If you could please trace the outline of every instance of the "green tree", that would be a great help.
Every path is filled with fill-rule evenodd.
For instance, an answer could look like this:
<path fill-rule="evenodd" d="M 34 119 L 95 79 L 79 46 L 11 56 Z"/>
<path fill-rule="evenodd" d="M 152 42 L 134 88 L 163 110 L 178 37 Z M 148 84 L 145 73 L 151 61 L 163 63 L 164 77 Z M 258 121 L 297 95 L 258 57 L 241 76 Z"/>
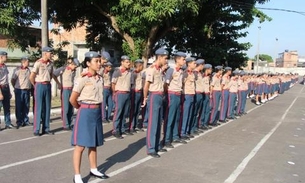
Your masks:
<path fill-rule="evenodd" d="M 269 55 L 265 54 L 259 54 L 259 60 L 263 61 L 267 61 L 268 63 L 273 62 L 273 58 Z M 257 56 L 258 55 L 255 55 L 254 60 L 256 60 Z"/>
<path fill-rule="evenodd" d="M 30 35 L 29 29 L 26 28 L 31 25 L 32 25 L 35 20 L 39 20 L 40 17 L 37 5 L 31 0 L 5 0 L 0 2 L 0 34 L 1 34 L 10 38 L 9 45 L 10 48 L 19 47 L 24 51 L 28 48 L 28 39 Z"/>

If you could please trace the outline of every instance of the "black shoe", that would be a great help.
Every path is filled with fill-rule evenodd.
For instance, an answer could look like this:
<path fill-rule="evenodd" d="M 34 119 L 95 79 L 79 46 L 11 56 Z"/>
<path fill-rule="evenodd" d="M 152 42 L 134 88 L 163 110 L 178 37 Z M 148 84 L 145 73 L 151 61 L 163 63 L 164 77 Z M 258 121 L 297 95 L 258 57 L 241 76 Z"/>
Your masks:
<path fill-rule="evenodd" d="M 97 178 L 103 179 L 107 179 L 110 177 L 108 176 L 105 174 L 104 174 L 100 176 L 101 175 L 97 175 L 93 174 L 90 170 L 90 176 L 93 176 Z"/>
<path fill-rule="evenodd" d="M 154 158 L 160 158 L 160 155 L 157 153 L 148 153 L 148 155 Z"/>
<path fill-rule="evenodd" d="M 200 127 L 199 128 L 199 129 L 204 130 L 208 130 L 209 129 L 208 126 L 202 126 Z"/>
<path fill-rule="evenodd" d="M 215 127 L 219 125 L 212 123 L 214 124 L 210 124 L 208 125 Z"/>
<path fill-rule="evenodd" d="M 35 136 L 39 136 L 39 133 L 38 132 L 34 132 L 33 135 Z"/>
<path fill-rule="evenodd" d="M 6 124 L 5 129 L 11 129 L 15 128 L 12 124 L 11 125 L 7 125 Z"/>
<path fill-rule="evenodd" d="M 125 131 L 127 132 L 122 132 L 122 135 L 135 135 L 129 131 Z"/>
<path fill-rule="evenodd" d="M 118 139 L 123 139 L 125 137 L 123 137 L 119 134 L 113 134 L 114 137 Z"/>
<path fill-rule="evenodd" d="M 173 140 L 173 143 L 177 143 L 186 144 L 188 143 L 184 140 L 180 139 L 177 139 Z"/>
<path fill-rule="evenodd" d="M 137 130 L 136 129 L 132 129 L 131 128 L 130 133 L 134 133 L 132 134 L 137 133 Z"/>
<path fill-rule="evenodd" d="M 232 120 L 236 119 L 233 117 L 228 117 L 227 119 Z"/>
<path fill-rule="evenodd" d="M 217 126 L 220 126 L 222 124 L 220 123 L 216 123 Z"/>
<path fill-rule="evenodd" d="M 186 136 L 189 138 L 194 138 L 196 136 L 189 134 Z"/>
<path fill-rule="evenodd" d="M 70 131 L 72 129 L 70 128 L 63 128 L 63 131 Z"/>
<path fill-rule="evenodd" d="M 165 143 L 165 147 L 168 148 L 174 148 L 174 146 L 170 143 Z"/>
<path fill-rule="evenodd" d="M 219 120 L 219 122 L 224 123 L 226 123 L 226 120 Z"/>
<path fill-rule="evenodd" d="M 16 128 L 17 129 L 19 129 L 21 125 L 17 125 Z"/>
<path fill-rule="evenodd" d="M 167 150 L 163 148 L 161 149 L 159 149 L 158 152 L 167 152 Z"/>
<path fill-rule="evenodd" d="M 195 132 L 191 133 L 193 136 L 196 136 L 200 134 L 198 131 L 193 131 Z"/>
<path fill-rule="evenodd" d="M 46 131 L 42 132 L 42 135 L 54 135 L 54 132 L 49 131 Z"/>
<path fill-rule="evenodd" d="M 187 136 L 182 136 L 181 139 L 184 140 L 189 140 L 191 139 Z"/>

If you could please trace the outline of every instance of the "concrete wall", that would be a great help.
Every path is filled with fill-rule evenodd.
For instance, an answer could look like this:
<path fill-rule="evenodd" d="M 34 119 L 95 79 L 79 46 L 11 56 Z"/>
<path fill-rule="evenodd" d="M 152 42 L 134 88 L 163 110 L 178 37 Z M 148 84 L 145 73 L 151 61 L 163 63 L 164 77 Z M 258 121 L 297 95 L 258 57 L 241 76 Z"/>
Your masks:
<path fill-rule="evenodd" d="M 305 68 L 299 68 L 301 67 L 294 68 L 290 68 L 274 67 L 263 67 L 259 66 L 258 69 L 258 73 L 265 73 L 269 72 L 274 73 L 286 73 L 284 74 L 292 73 L 298 73 L 300 75 L 305 75 Z M 257 67 L 255 66 L 254 65 L 254 70 L 252 72 L 256 73 L 256 71 Z"/>

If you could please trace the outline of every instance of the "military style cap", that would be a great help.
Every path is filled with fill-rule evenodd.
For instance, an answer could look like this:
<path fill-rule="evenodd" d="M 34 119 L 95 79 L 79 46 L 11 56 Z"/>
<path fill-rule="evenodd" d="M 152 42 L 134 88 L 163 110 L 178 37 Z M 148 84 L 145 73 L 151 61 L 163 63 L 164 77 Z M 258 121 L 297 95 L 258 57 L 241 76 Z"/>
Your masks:
<path fill-rule="evenodd" d="M 99 58 L 102 56 L 100 54 L 94 51 L 90 51 L 85 53 L 85 57 L 90 58 Z"/>
<path fill-rule="evenodd" d="M 243 71 L 240 71 L 240 75 L 242 76 L 246 74 L 245 71 L 241 70 Z"/>
<path fill-rule="evenodd" d="M 230 67 L 225 67 L 225 70 L 232 70 L 232 68 Z"/>
<path fill-rule="evenodd" d="M 77 67 L 81 64 L 80 63 L 78 59 L 76 58 L 75 57 L 72 61 Z"/>
<path fill-rule="evenodd" d="M 52 48 L 47 46 L 42 48 L 42 52 L 53 52 L 55 50 Z"/>
<path fill-rule="evenodd" d="M 7 56 L 7 52 L 3 51 L 0 51 L 0 55 L 3 56 Z"/>
<path fill-rule="evenodd" d="M 168 51 L 163 48 L 160 48 L 155 51 L 155 55 L 168 55 L 169 54 Z"/>
<path fill-rule="evenodd" d="M 205 60 L 203 59 L 198 59 L 197 61 L 196 59 L 196 64 L 199 65 L 200 64 L 204 64 L 205 62 Z"/>
<path fill-rule="evenodd" d="M 109 60 L 111 58 L 109 53 L 105 51 L 104 50 L 101 54 L 101 58 L 102 57 L 107 60 Z"/>
<path fill-rule="evenodd" d="M 204 67 L 205 69 L 209 69 L 213 67 L 212 66 L 211 64 L 205 64 Z"/>
<path fill-rule="evenodd" d="M 112 63 L 111 62 L 107 62 L 103 65 L 108 66 L 112 66 Z"/>
<path fill-rule="evenodd" d="M 123 55 L 122 57 L 121 55 L 121 60 L 130 60 L 130 57 L 126 56 L 128 55 Z"/>
<path fill-rule="evenodd" d="M 215 69 L 219 69 L 219 70 L 223 69 L 223 66 L 216 66 Z"/>
<path fill-rule="evenodd" d="M 236 70 L 232 72 L 234 73 L 232 74 L 239 75 L 239 71 L 237 70 Z"/>
<path fill-rule="evenodd" d="M 143 63 L 145 62 L 141 59 L 138 59 L 133 62 L 135 63 Z"/>
<path fill-rule="evenodd" d="M 174 52 L 174 56 L 186 57 L 186 53 L 179 51 L 175 53 Z"/>
<path fill-rule="evenodd" d="M 193 57 L 188 57 L 187 59 L 186 57 L 186 62 L 196 61 L 197 60 Z"/>
<path fill-rule="evenodd" d="M 25 60 L 29 60 L 27 56 L 23 56 L 22 58 L 21 56 L 21 61 Z"/>

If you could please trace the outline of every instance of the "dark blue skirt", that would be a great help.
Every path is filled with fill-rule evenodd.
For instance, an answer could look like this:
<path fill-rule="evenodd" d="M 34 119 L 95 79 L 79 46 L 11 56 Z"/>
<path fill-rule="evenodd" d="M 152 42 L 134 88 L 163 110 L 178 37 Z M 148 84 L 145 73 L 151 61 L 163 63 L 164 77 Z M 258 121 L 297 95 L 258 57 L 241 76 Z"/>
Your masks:
<path fill-rule="evenodd" d="M 72 134 L 71 143 L 74 147 L 76 145 L 86 147 L 93 147 L 102 146 L 104 142 L 103 129 L 101 118 L 101 109 L 99 108 L 91 109 L 93 108 L 79 108 L 76 119 L 74 125 Z"/>

